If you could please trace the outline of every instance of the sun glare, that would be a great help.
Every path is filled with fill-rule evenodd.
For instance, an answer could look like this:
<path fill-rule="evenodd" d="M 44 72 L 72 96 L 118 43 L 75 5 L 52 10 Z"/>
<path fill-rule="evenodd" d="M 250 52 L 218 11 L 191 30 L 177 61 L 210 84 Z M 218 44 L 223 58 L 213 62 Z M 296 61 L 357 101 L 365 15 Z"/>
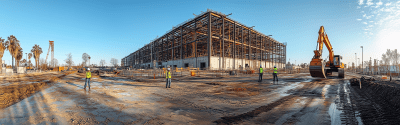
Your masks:
<path fill-rule="evenodd" d="M 377 48 L 380 50 L 393 49 L 400 49 L 400 30 L 383 30 L 378 33 L 376 41 Z"/>

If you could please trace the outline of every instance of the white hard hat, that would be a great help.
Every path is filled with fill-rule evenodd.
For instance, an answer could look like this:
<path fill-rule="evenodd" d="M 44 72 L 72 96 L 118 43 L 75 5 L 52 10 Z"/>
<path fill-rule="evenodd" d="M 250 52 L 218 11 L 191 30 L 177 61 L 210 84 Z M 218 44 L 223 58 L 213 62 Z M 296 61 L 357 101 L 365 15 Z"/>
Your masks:
<path fill-rule="evenodd" d="M 90 70 L 90 68 L 86 69 L 89 70 Z"/>
<path fill-rule="evenodd" d="M 170 68 L 167 68 L 167 70 L 170 70 Z"/>

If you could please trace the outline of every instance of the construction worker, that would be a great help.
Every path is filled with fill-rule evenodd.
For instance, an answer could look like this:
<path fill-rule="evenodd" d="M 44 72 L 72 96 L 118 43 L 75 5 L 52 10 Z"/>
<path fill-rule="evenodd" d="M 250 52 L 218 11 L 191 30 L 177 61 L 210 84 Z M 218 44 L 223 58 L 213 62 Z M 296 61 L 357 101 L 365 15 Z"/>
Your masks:
<path fill-rule="evenodd" d="M 86 78 L 85 82 L 84 89 L 86 89 L 86 85 L 88 85 L 90 91 L 90 81 L 91 75 L 90 68 L 88 68 L 86 74 Z"/>
<path fill-rule="evenodd" d="M 166 77 L 166 88 L 170 88 L 171 82 L 171 77 L 170 68 L 167 68 Z"/>
<path fill-rule="evenodd" d="M 263 70 L 262 66 L 260 64 L 259 73 L 259 78 L 258 82 L 262 82 Z"/>
<path fill-rule="evenodd" d="M 276 77 L 276 81 L 278 81 L 277 73 L 277 69 L 275 65 L 274 67 L 273 74 L 273 78 L 274 82 Z"/>

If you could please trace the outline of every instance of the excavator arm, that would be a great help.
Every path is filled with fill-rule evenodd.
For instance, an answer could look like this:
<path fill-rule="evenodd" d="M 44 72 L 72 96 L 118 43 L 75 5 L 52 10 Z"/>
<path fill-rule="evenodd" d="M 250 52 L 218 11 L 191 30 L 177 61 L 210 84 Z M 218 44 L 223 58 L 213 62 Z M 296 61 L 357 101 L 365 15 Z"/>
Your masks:
<path fill-rule="evenodd" d="M 324 45 L 324 43 L 327 48 L 329 52 L 329 61 L 332 62 L 333 60 L 334 54 L 332 46 L 330 42 L 327 34 L 326 34 L 323 26 L 321 26 L 319 31 L 318 34 L 319 32 L 318 41 L 317 39 L 318 46 L 317 50 L 314 51 L 314 57 L 315 59 L 319 59 L 322 55 L 323 45 Z"/>
<path fill-rule="evenodd" d="M 339 55 L 334 56 L 334 52 L 332 46 L 326 33 L 323 26 L 321 26 L 319 31 L 318 34 L 319 34 L 317 42 L 317 47 L 315 51 L 314 49 L 314 54 L 315 54 L 310 63 L 310 65 L 309 70 L 312 77 L 319 77 L 326 78 L 326 74 L 330 74 L 333 72 L 337 72 L 339 73 L 339 77 L 343 78 L 344 76 L 344 72 L 343 67 L 344 69 L 343 63 L 340 62 L 341 56 Z M 324 62 L 322 58 L 321 59 L 323 47 L 324 43 L 329 52 L 329 60 L 328 62 Z"/>

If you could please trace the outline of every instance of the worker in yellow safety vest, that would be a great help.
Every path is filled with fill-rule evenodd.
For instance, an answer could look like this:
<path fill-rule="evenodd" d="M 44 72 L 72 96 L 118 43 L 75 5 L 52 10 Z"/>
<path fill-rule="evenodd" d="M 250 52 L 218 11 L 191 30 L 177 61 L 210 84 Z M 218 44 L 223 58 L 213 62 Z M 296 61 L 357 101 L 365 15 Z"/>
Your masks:
<path fill-rule="evenodd" d="M 276 77 L 276 81 L 278 81 L 277 73 L 277 69 L 275 65 L 274 67 L 273 74 L 273 78 L 274 82 Z"/>
<path fill-rule="evenodd" d="M 167 68 L 166 77 L 166 88 L 170 88 L 171 82 L 171 75 L 170 68 Z"/>
<path fill-rule="evenodd" d="M 84 89 L 86 89 L 86 85 L 88 85 L 90 91 L 90 81 L 91 75 L 90 68 L 88 68 L 86 74 L 86 78 L 85 82 Z"/>
<path fill-rule="evenodd" d="M 258 82 L 262 82 L 263 70 L 262 66 L 260 64 L 259 73 L 259 78 Z"/>

